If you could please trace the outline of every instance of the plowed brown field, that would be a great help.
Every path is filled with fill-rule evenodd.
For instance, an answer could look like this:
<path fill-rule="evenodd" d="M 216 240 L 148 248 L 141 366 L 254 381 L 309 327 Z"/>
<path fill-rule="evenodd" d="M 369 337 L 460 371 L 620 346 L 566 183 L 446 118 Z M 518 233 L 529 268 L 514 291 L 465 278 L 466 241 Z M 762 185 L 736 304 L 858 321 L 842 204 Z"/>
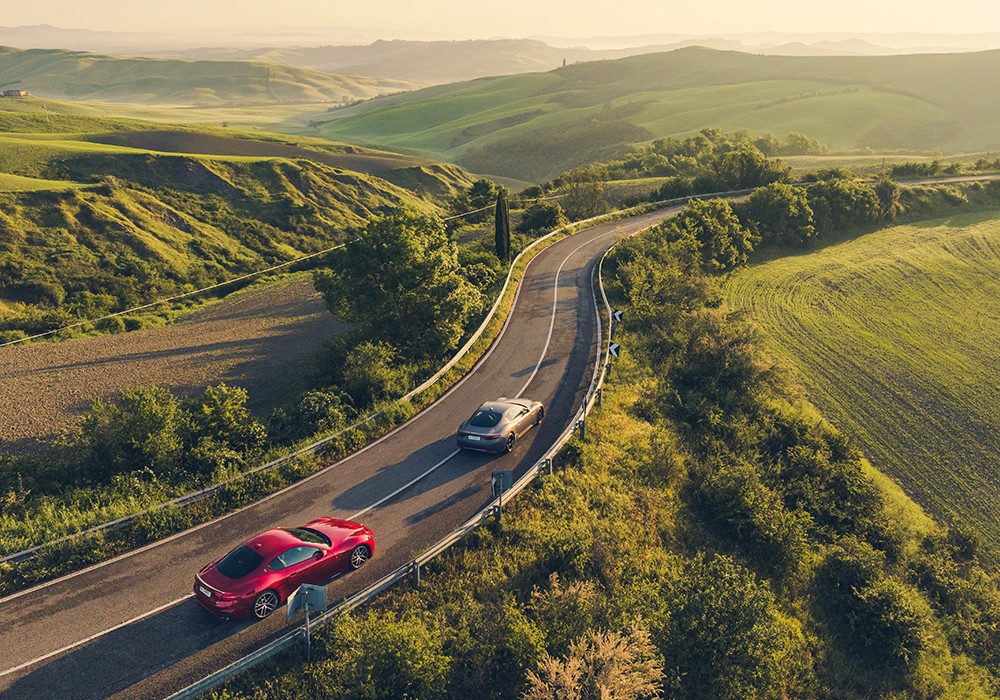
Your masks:
<path fill-rule="evenodd" d="M 154 384 L 167 387 L 183 395 L 199 392 L 207 385 L 222 382 L 247 388 L 252 409 L 261 416 L 302 389 L 314 358 L 326 341 L 346 329 L 327 311 L 308 274 L 300 274 L 286 280 L 237 293 L 216 304 L 196 312 L 174 325 L 127 333 L 62 342 L 0 348 L 0 452 L 19 454 L 44 452 L 46 442 L 85 413 L 94 399 L 114 396 L 132 387 Z"/>

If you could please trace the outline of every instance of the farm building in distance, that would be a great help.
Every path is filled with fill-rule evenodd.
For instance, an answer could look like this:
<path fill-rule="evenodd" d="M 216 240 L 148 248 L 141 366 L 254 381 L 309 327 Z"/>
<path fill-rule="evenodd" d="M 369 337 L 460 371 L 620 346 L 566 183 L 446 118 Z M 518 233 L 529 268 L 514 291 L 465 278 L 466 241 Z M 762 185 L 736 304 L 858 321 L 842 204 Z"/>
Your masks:
<path fill-rule="evenodd" d="M 28 95 L 28 93 L 26 90 L 14 89 L 3 90 L 2 95 L 4 97 L 24 97 Z"/>

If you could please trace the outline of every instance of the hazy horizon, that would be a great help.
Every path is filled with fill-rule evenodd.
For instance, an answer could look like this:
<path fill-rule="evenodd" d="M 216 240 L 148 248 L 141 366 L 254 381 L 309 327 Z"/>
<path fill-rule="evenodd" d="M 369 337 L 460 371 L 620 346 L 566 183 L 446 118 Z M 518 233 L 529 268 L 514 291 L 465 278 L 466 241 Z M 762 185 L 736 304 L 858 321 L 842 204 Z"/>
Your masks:
<path fill-rule="evenodd" d="M 954 0 L 945 14 L 937 7 L 894 0 L 877 4 L 864 0 L 846 0 L 821 6 L 796 0 L 772 0 L 764 6 L 733 0 L 681 0 L 668 6 L 654 0 L 622 0 L 610 5 L 605 2 L 557 0 L 543 4 L 521 0 L 509 0 L 500 11 L 485 10 L 478 5 L 448 0 L 414 3 L 391 0 L 360 6 L 354 3 L 331 3 L 324 0 L 290 0 L 279 6 L 249 4 L 232 0 L 197 1 L 185 0 L 143 6 L 140 13 L 133 2 L 114 0 L 80 3 L 63 0 L 37 0 L 31 3 L 18 3 L 6 9 L 1 24 L 11 27 L 45 24 L 64 29 L 186 34 L 258 32 L 267 34 L 296 33 L 355 35 L 362 37 L 426 39 L 520 38 L 541 35 L 556 37 L 601 37 L 659 34 L 705 35 L 710 34 L 759 33 L 807 34 L 824 33 L 868 34 L 872 33 L 977 34 L 1000 32 L 1000 8 L 991 0 Z"/>

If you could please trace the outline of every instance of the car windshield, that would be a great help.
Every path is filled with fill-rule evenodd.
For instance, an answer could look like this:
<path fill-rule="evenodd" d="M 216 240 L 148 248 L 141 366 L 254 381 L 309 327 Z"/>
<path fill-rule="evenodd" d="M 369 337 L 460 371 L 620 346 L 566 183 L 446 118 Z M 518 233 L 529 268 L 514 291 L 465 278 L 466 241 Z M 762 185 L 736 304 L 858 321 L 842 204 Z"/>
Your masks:
<path fill-rule="evenodd" d="M 314 544 L 319 544 L 327 546 L 331 546 L 332 544 L 329 538 L 319 531 L 309 528 L 280 528 L 295 536 L 301 541 Z"/>
<path fill-rule="evenodd" d="M 494 410 L 481 408 L 475 412 L 469 421 L 469 425 L 477 427 L 494 427 L 500 422 L 502 414 Z"/>
<path fill-rule="evenodd" d="M 221 573 L 226 576 L 233 579 L 240 579 L 255 570 L 262 563 L 262 557 L 245 545 L 241 545 L 225 556 L 215 567 Z"/>

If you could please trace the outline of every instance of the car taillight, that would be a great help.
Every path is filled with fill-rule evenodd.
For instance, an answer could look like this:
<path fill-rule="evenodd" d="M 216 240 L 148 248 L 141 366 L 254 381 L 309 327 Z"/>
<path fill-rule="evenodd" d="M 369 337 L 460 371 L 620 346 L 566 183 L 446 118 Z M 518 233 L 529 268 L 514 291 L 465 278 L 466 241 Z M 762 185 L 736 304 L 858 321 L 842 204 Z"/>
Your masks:
<path fill-rule="evenodd" d="M 230 601 L 235 600 L 239 598 L 239 594 L 235 594 L 217 593 L 216 598 L 221 601 Z"/>
<path fill-rule="evenodd" d="M 489 435 L 484 435 L 483 438 L 489 440 L 494 440 L 499 439 L 503 436 L 495 434 L 491 434 Z"/>

